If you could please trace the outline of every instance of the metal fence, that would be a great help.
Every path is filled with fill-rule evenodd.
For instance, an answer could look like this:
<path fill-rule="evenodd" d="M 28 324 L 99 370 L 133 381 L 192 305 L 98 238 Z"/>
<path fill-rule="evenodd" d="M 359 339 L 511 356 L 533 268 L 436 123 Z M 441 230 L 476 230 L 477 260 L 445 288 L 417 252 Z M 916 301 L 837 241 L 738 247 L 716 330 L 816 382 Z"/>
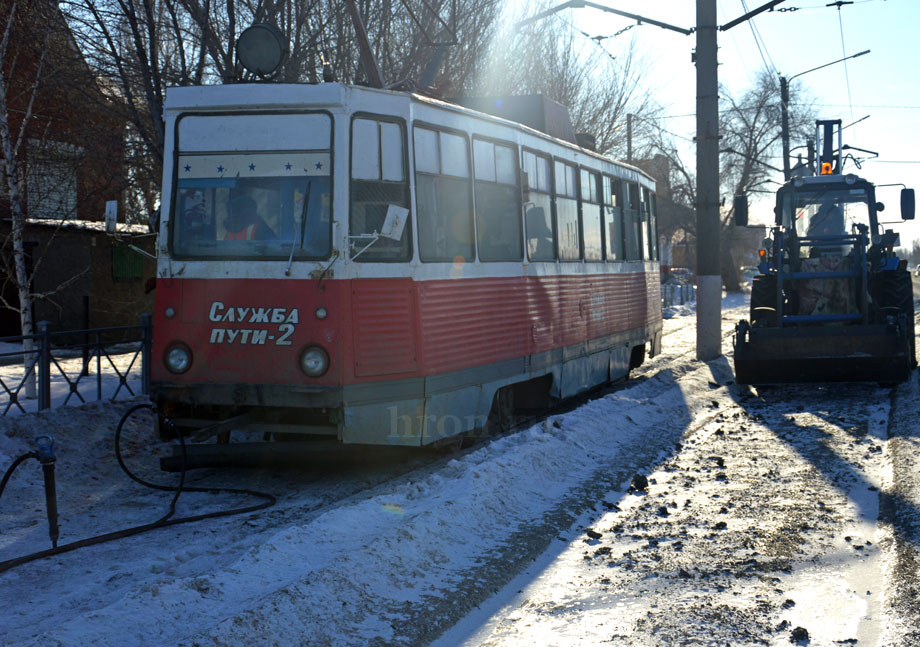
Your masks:
<path fill-rule="evenodd" d="M 48 322 L 38 322 L 36 335 L 0 338 L 0 414 L 23 413 L 94 400 L 129 398 L 149 393 L 152 320 L 150 314 L 143 314 L 139 325 L 66 331 L 50 331 Z M 23 349 L 29 339 L 35 348 L 28 352 Z"/>
<path fill-rule="evenodd" d="M 662 305 L 663 308 L 695 302 L 696 298 L 696 290 L 693 285 L 686 283 L 664 283 L 661 285 Z"/>

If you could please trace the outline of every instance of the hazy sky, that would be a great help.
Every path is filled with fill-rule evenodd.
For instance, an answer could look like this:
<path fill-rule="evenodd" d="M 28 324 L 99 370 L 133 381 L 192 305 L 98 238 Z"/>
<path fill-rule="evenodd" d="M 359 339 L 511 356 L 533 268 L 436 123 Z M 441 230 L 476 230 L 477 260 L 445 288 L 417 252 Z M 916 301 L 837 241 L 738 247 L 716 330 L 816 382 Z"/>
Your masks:
<path fill-rule="evenodd" d="M 878 183 L 903 183 L 920 191 L 920 153 L 917 121 L 920 117 L 920 0 L 856 0 L 848 4 L 827 6 L 830 0 L 787 0 L 772 10 L 719 34 L 719 81 L 737 95 L 750 85 L 757 71 L 765 67 L 788 77 L 867 49 L 869 54 L 794 78 L 792 84 L 813 96 L 819 119 L 842 119 L 844 126 L 869 115 L 865 120 L 843 131 L 845 144 L 879 152 L 878 159 L 865 162 L 861 171 L 850 163 L 844 168 Z M 666 107 L 666 115 L 674 116 L 661 123 L 667 130 L 692 139 L 695 128 L 695 68 L 690 59 L 696 35 L 686 36 L 646 24 L 603 42 L 614 53 L 633 36 L 648 65 L 649 87 L 656 100 Z M 695 26 L 695 0 L 600 0 L 608 6 L 683 27 Z M 568 9 L 559 15 L 592 36 L 608 36 L 636 22 L 592 9 Z M 718 19 L 720 26 L 764 4 L 766 0 L 718 0 Z M 880 199 L 887 203 L 887 220 L 899 220 L 898 187 L 880 190 Z M 920 224 L 901 227 L 903 245 L 920 236 Z M 781 168 L 780 158 L 772 162 Z"/>

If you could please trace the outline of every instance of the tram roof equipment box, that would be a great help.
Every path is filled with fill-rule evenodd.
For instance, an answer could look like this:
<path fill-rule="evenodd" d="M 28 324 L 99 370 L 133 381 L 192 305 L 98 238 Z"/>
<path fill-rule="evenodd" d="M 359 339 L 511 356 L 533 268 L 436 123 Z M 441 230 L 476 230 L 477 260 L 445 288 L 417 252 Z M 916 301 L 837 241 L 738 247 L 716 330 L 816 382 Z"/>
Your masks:
<path fill-rule="evenodd" d="M 488 97 L 461 97 L 450 100 L 459 105 L 523 124 L 561 140 L 577 144 L 576 135 L 571 120 L 568 108 L 542 95 L 522 95 L 518 96 Z"/>

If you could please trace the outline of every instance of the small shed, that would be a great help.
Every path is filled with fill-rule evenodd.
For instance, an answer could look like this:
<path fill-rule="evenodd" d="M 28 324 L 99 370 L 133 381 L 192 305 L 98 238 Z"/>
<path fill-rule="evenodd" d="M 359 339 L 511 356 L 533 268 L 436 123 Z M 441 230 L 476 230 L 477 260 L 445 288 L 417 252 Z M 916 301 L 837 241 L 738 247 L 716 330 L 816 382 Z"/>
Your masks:
<path fill-rule="evenodd" d="M 138 324 L 142 312 L 153 313 L 153 293 L 148 291 L 146 283 L 156 275 L 155 236 L 145 226 L 118 224 L 116 234 L 105 233 L 105 222 L 73 220 L 28 219 L 25 224 L 24 238 L 27 256 L 27 267 L 33 275 L 33 293 L 46 295 L 34 303 L 34 321 L 49 321 L 53 331 L 132 325 Z M 0 269 L 3 299 L 8 303 L 18 305 L 17 287 L 6 273 L 12 266 L 10 257 L 11 247 L 8 243 L 3 249 L 4 262 Z M 0 336 L 21 335 L 19 313 L 3 307 L 0 311 Z M 10 220 L 0 220 L 0 236 L 9 241 Z"/>

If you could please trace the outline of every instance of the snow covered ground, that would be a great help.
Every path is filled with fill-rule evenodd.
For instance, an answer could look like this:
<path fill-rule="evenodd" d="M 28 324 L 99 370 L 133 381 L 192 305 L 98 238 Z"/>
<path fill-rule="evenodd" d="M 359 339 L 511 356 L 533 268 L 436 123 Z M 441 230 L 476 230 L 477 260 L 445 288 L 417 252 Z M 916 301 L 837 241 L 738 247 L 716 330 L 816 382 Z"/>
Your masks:
<path fill-rule="evenodd" d="M 536 426 L 453 455 L 306 473 L 245 471 L 195 472 L 195 484 L 222 483 L 274 493 L 280 502 L 266 511 L 173 526 L 25 564 L 0 573 L 0 645 L 196 646 L 245 645 L 618 645 L 913 645 L 920 644 L 920 438 L 916 380 L 891 390 L 868 384 L 750 389 L 733 385 L 730 356 L 705 364 L 695 360 L 695 319 L 686 305 L 665 320 L 664 352 L 646 364 L 628 384 Z M 32 448 L 36 434 L 55 435 L 62 544 L 160 518 L 172 495 L 143 488 L 122 476 L 112 454 L 112 434 L 126 404 L 97 403 L 0 420 L 0 467 Z M 49 547 L 40 467 L 33 460 L 19 467 L 0 500 L 0 562 Z M 130 419 L 125 438 L 127 462 L 148 480 L 171 482 L 154 464 L 169 449 L 150 440 L 149 422 L 142 413 Z M 252 503 L 245 495 L 185 493 L 177 514 L 189 515 Z M 747 308 L 743 298 L 729 297 L 723 305 L 723 340 L 728 353 L 732 326 Z"/>

